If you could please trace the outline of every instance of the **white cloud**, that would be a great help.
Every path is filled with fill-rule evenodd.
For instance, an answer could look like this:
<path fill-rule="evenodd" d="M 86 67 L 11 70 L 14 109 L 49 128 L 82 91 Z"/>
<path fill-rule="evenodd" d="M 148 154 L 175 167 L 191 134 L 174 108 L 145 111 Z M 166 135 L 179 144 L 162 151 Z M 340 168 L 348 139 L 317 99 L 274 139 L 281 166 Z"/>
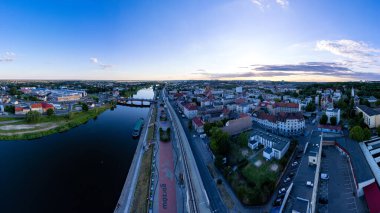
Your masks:
<path fill-rule="evenodd" d="M 15 60 L 16 54 L 12 52 L 6 52 L 6 53 L 0 56 L 0 62 L 11 62 Z"/>
<path fill-rule="evenodd" d="M 112 67 L 112 65 L 110 64 L 105 64 L 99 61 L 98 58 L 93 57 L 89 59 L 91 60 L 90 61 L 94 64 L 98 65 L 101 69 L 107 69 Z"/>
<path fill-rule="evenodd" d="M 335 55 L 350 59 L 351 62 L 364 63 L 371 63 L 371 64 L 379 62 L 380 56 L 380 49 L 376 49 L 371 47 L 366 43 L 361 41 L 345 40 L 321 40 L 316 43 L 316 50 L 321 51 L 327 51 Z"/>
<path fill-rule="evenodd" d="M 264 5 L 263 6 L 262 0 L 251 0 L 252 3 L 261 9 L 263 9 Z"/>
<path fill-rule="evenodd" d="M 282 7 L 283 8 L 287 8 L 289 4 L 289 1 L 287 0 L 250 0 L 253 4 L 262 10 L 265 8 L 270 8 L 270 5 L 274 3 Z"/>
<path fill-rule="evenodd" d="M 93 63 L 98 64 L 98 59 L 96 58 L 90 58 L 90 61 Z"/>
<path fill-rule="evenodd" d="M 287 0 L 276 0 L 276 3 L 285 8 L 286 7 L 289 5 L 289 1 Z"/>

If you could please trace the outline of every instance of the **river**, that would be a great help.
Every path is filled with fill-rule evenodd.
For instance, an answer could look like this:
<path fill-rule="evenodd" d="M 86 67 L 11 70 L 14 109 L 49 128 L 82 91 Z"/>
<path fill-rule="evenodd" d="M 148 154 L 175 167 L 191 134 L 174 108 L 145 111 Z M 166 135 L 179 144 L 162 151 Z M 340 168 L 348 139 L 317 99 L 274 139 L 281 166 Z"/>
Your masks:
<path fill-rule="evenodd" d="M 124 184 L 137 144 L 138 140 L 132 138 L 132 132 L 135 121 L 140 117 L 146 118 L 149 108 L 135 108 L 123 106 L 118 106 L 113 111 L 109 110 L 101 114 L 97 119 L 63 133 L 60 133 L 29 141 L 0 141 L 0 213 L 15 212 L 113 212 Z M 153 89 L 142 89 L 133 97 L 140 98 L 153 98 Z"/>

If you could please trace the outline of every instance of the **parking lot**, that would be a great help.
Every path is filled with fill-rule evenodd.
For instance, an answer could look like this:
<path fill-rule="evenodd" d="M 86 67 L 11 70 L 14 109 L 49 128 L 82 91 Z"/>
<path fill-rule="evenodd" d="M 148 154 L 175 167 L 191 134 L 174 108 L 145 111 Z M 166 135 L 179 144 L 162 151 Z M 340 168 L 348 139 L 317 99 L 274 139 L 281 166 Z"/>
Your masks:
<path fill-rule="evenodd" d="M 329 175 L 328 180 L 320 179 L 320 182 L 318 190 L 318 200 L 317 198 L 319 212 L 365 212 L 366 209 L 361 199 L 357 198 L 355 195 L 355 184 L 350 167 L 347 157 L 343 155 L 333 146 L 324 146 L 323 148 L 321 166 L 321 173 L 325 173 Z M 324 203 L 325 200 L 328 203 Z"/>

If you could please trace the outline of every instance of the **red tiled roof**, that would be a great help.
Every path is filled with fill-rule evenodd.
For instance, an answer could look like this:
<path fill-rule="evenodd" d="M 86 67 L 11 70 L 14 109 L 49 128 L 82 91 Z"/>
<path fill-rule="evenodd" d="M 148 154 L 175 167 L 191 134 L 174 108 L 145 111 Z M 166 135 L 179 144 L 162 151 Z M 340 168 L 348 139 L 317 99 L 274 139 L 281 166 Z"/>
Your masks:
<path fill-rule="evenodd" d="M 40 104 L 42 105 L 42 108 L 46 109 L 53 108 L 55 107 L 51 104 L 44 102 Z"/>
<path fill-rule="evenodd" d="M 185 94 L 180 93 L 176 93 L 175 95 L 174 93 L 174 97 L 178 98 L 183 96 Z"/>
<path fill-rule="evenodd" d="M 35 103 L 31 105 L 31 108 L 42 108 L 42 104 L 40 103 Z"/>
<path fill-rule="evenodd" d="M 299 106 L 299 104 L 295 103 L 288 103 L 278 102 L 274 104 L 275 109 L 277 107 L 281 107 L 294 108 L 298 108 Z"/>
<path fill-rule="evenodd" d="M 236 105 L 237 104 L 240 104 L 245 103 L 245 99 L 241 98 L 239 98 L 235 100 Z"/>
<path fill-rule="evenodd" d="M 23 107 L 15 107 L 15 111 L 18 112 L 19 111 L 23 111 Z"/>
<path fill-rule="evenodd" d="M 267 120 L 274 123 L 275 121 L 276 123 L 276 116 L 268 114 L 264 112 L 260 112 L 257 117 L 258 118 L 262 120 Z"/>
<path fill-rule="evenodd" d="M 274 123 L 277 121 L 285 122 L 286 120 L 293 119 L 303 120 L 304 118 L 302 114 L 303 113 L 297 112 L 290 112 L 292 113 L 281 112 L 276 115 L 274 115 L 268 114 L 264 112 L 259 112 L 257 118 L 263 120 L 267 120 L 273 123 Z"/>
<path fill-rule="evenodd" d="M 378 187 L 376 182 L 373 183 L 365 187 L 364 188 L 364 192 L 365 196 L 368 206 L 370 213 L 380 213 L 380 192 L 379 187 Z"/>
<path fill-rule="evenodd" d="M 295 120 L 295 119 L 299 120 L 303 120 L 304 118 L 301 112 L 293 112 L 289 113 L 283 112 L 279 112 L 277 116 L 277 120 L 283 121 L 290 120 Z"/>
<path fill-rule="evenodd" d="M 184 107 L 189 110 L 197 110 L 197 106 L 193 103 L 187 103 Z"/>
<path fill-rule="evenodd" d="M 200 117 L 195 117 L 191 120 L 195 123 L 195 125 L 199 127 L 199 126 L 203 126 L 204 123 L 203 122 Z"/>

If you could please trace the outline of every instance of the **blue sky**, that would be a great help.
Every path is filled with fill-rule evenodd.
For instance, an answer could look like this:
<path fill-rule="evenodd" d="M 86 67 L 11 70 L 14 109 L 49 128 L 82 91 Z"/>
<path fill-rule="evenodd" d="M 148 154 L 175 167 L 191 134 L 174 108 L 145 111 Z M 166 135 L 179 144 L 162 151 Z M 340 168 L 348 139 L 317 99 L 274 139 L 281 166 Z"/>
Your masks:
<path fill-rule="evenodd" d="M 117 80 L 208 79 L 235 79 L 317 81 L 380 80 L 380 1 L 355 0 L 350 1 L 330 0 L 172 0 L 168 1 L 142 0 L 131 1 L 103 0 L 63 0 L 59 1 L 39 0 L 2 0 L 0 4 L 0 79 L 113 79 Z"/>

